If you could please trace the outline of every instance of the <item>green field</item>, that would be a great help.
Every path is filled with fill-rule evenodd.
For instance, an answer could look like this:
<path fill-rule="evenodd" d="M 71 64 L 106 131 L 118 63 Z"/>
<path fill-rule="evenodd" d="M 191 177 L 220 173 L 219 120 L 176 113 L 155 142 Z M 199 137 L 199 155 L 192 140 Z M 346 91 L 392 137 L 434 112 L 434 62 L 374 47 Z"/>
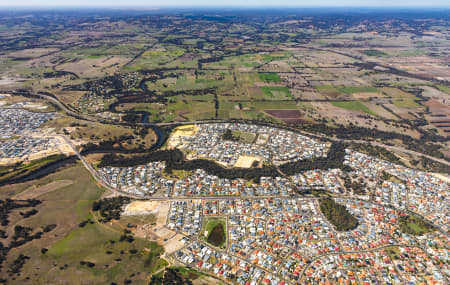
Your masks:
<path fill-rule="evenodd" d="M 332 105 L 337 107 L 353 111 L 358 111 L 366 113 L 370 115 L 376 116 L 376 114 L 360 101 L 333 101 L 335 102 L 330 102 Z"/>
<path fill-rule="evenodd" d="M 38 213 L 28 218 L 18 220 L 11 215 L 11 227 L 17 224 L 30 227 L 36 230 L 45 225 L 55 224 L 56 228 L 52 231 L 43 235 L 41 239 L 34 240 L 25 245 L 11 251 L 7 257 L 2 274 L 8 269 L 10 265 L 19 254 L 23 254 L 29 257 L 21 271 L 20 275 L 14 276 L 15 280 L 10 279 L 7 284 L 27 284 L 26 277 L 40 284 L 47 284 L 55 282 L 69 284 L 109 284 L 113 282 L 121 285 L 127 280 L 131 280 L 133 284 L 146 284 L 150 273 L 156 271 L 160 268 L 167 265 L 167 261 L 158 257 L 163 253 L 163 249 L 155 243 L 146 240 L 136 239 L 132 242 L 120 241 L 122 232 L 106 224 L 97 223 L 90 211 L 93 202 L 101 197 L 104 190 L 97 185 L 89 173 L 80 163 L 75 166 L 69 167 L 38 180 L 21 184 L 5 186 L 0 188 L 0 195 L 9 197 L 21 192 L 33 185 L 42 186 L 54 181 L 63 180 L 71 180 L 77 182 L 72 184 L 38 196 L 44 202 L 37 206 Z M 79 224 L 87 219 L 91 220 L 82 228 Z M 45 254 L 41 253 L 42 248 L 49 249 Z M 83 262 L 94 263 L 92 267 L 88 266 Z"/>
<path fill-rule="evenodd" d="M 407 215 L 405 216 L 401 216 L 399 220 L 400 228 L 401 231 L 408 234 L 415 235 L 419 236 L 429 232 L 431 232 L 435 230 L 433 226 L 423 219 L 419 217 L 411 215 Z"/>
<path fill-rule="evenodd" d="M 284 100 L 293 99 L 292 95 L 287 87 L 271 86 L 263 86 L 265 87 L 261 87 L 261 89 L 266 98 L 276 100 Z"/>
<path fill-rule="evenodd" d="M 170 115 L 181 116 L 188 120 L 195 120 L 210 119 L 215 117 L 215 107 L 212 95 L 203 95 L 204 98 L 200 99 L 199 96 L 178 96 L 171 98 L 171 102 L 168 107 L 169 117 Z M 170 117 L 165 119 L 165 121 L 169 121 Z"/>
<path fill-rule="evenodd" d="M 403 108 L 413 109 L 418 108 L 424 108 L 420 104 L 415 101 L 420 99 L 418 98 L 412 94 L 403 91 L 399 89 L 393 88 L 383 88 L 383 90 L 386 94 L 392 98 L 392 102 L 396 107 Z"/>
<path fill-rule="evenodd" d="M 141 55 L 128 65 L 124 67 L 124 70 L 129 71 L 137 70 L 142 69 L 157 68 L 169 64 L 174 61 L 185 53 L 185 49 L 172 45 L 157 45 L 142 53 Z M 184 67 L 181 61 L 179 67 Z"/>
<path fill-rule="evenodd" d="M 232 131 L 233 137 L 239 138 L 239 141 L 243 143 L 251 144 L 255 141 L 256 137 L 256 134 L 252 133 L 236 131 Z"/>
<path fill-rule="evenodd" d="M 281 82 L 281 80 L 278 74 L 276 73 L 258 73 L 259 77 L 262 81 L 270 83 L 273 82 Z"/>
<path fill-rule="evenodd" d="M 450 87 L 448 87 L 444 85 L 435 85 L 435 87 L 441 91 L 446 93 L 449 94 L 450 94 Z"/>

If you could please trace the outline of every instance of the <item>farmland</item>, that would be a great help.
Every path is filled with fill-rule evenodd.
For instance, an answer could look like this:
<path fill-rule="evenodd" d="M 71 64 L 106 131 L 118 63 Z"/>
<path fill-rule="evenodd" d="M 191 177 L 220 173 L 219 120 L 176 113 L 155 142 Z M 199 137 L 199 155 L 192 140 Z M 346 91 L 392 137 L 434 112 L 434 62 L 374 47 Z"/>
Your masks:
<path fill-rule="evenodd" d="M 398 284 L 409 283 L 445 285 L 449 283 L 448 239 L 450 134 L 449 9 L 425 9 L 293 8 L 265 9 L 171 8 L 148 9 L 0 9 L 0 284 L 273 284 Z M 51 145 L 56 151 L 44 152 Z"/>
<path fill-rule="evenodd" d="M 370 115 L 374 115 L 376 114 L 372 111 L 365 105 L 359 101 L 346 101 L 344 102 L 331 102 L 331 104 L 337 107 L 343 108 L 349 110 L 356 111 L 360 111 L 366 113 Z"/>
<path fill-rule="evenodd" d="M 448 93 L 445 65 L 440 58 L 417 50 L 428 50 L 429 46 L 411 40 L 412 34 L 405 33 L 393 38 L 382 20 L 374 20 L 375 26 L 387 33 L 374 36 L 368 31 L 353 32 L 362 19 L 357 17 L 342 27 L 342 32 L 330 32 L 326 41 L 320 36 L 327 31 L 314 32 L 303 22 L 294 21 L 285 26 L 280 23 L 274 25 L 270 32 L 254 25 L 256 18 L 240 18 L 239 28 L 211 19 L 207 24 L 180 13 L 185 22 L 168 21 L 168 29 L 160 29 L 156 20 L 148 26 L 131 23 L 121 23 L 112 16 L 100 31 L 95 44 L 74 38 L 66 39 L 75 43 L 66 49 L 56 48 L 52 40 L 38 47 L 16 47 L 6 53 L 1 76 L 9 79 L 0 88 L 6 90 L 23 87 L 34 92 L 49 92 L 76 111 L 107 120 L 135 122 L 145 119 L 150 123 L 160 123 L 218 119 L 237 119 L 267 121 L 291 125 L 310 123 L 322 123 L 332 128 L 337 125 L 363 127 L 369 129 L 389 130 L 415 138 L 428 137 L 436 131 L 442 138 L 435 144 L 444 154 L 448 145 L 443 142 L 449 129 L 435 124 L 435 116 L 443 115 L 435 108 L 427 109 L 427 100 L 436 100 L 428 94 Z M 88 130 L 80 126 L 68 129 L 72 138 L 80 144 L 93 139 L 99 141 L 114 138 L 119 133 L 129 135 L 129 131 L 105 132 L 98 126 Z M 153 140 L 150 134 L 140 140 L 136 139 L 126 148 L 131 149 L 143 145 L 148 148 Z M 128 41 L 116 43 L 108 33 L 117 24 L 115 31 Z M 436 27 L 430 26 L 428 31 L 445 46 L 447 40 L 434 31 Z M 291 29 L 298 31 L 308 40 L 301 47 L 295 44 L 299 39 Z M 293 115 L 281 114 L 275 110 L 291 110 Z M 445 96 L 440 95 L 439 104 L 446 105 Z M 209 28 L 199 29 L 203 24 L 221 33 L 212 32 Z M 313 17 L 312 25 L 319 25 L 319 20 Z M 136 33 L 136 37 L 128 37 L 128 31 Z M 50 122 L 49 126 L 58 126 L 58 122 Z M 433 65 L 419 64 L 429 60 Z M 411 24 L 411 30 L 421 28 Z M 90 35 L 87 28 L 81 34 Z M 424 122 L 417 126 L 413 120 Z M 66 119 L 57 119 L 64 125 Z M 275 34 L 283 34 L 280 39 Z M 390 42 L 392 46 L 383 43 Z"/>

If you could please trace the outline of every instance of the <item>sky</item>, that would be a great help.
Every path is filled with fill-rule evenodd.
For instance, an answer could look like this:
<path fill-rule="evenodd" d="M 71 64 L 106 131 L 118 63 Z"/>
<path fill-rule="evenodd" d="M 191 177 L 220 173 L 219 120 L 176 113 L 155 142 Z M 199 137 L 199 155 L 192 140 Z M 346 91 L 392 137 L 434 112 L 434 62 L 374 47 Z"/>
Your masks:
<path fill-rule="evenodd" d="M 356 6 L 392 7 L 397 6 L 408 7 L 419 6 L 423 7 L 442 6 L 450 6 L 449 0 L 358 0 L 270 0 L 63 0 L 0 0 L 0 6 L 69 6 L 82 7 L 87 6 L 91 7 L 100 6 L 106 6 L 115 7 L 120 6 L 124 7 L 139 6 L 154 7 L 177 6 L 240 6 L 247 7 L 280 6 L 296 6 L 300 7 L 305 6 Z"/>

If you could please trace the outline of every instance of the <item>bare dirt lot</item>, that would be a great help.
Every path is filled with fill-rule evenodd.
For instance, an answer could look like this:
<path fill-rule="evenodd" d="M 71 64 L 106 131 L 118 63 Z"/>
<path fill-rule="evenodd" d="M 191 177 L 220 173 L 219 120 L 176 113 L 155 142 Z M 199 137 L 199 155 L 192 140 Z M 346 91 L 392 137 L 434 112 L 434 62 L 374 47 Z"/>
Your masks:
<path fill-rule="evenodd" d="M 274 117 L 281 120 L 286 123 L 292 123 L 290 124 L 297 123 L 302 123 L 306 121 L 302 118 L 302 113 L 298 110 L 265 110 L 265 112 Z"/>
<path fill-rule="evenodd" d="M 258 162 L 258 166 L 260 164 L 262 159 L 259 157 L 254 156 L 240 155 L 237 161 L 234 166 L 235 167 L 245 168 L 249 168 L 252 167 L 253 163 L 256 161 Z"/>
<path fill-rule="evenodd" d="M 171 230 L 166 227 L 166 219 L 170 206 L 169 202 L 153 201 L 134 201 L 128 205 L 122 215 L 127 216 L 134 216 L 137 218 L 144 215 L 153 214 L 156 218 L 154 223 L 148 223 L 140 224 L 134 229 L 134 233 L 139 237 L 155 241 L 164 246 L 166 252 L 170 254 L 185 246 L 180 240 L 184 237 Z"/>
<path fill-rule="evenodd" d="M 133 201 L 132 203 L 128 204 L 123 214 L 124 215 L 139 215 L 151 213 L 154 213 L 157 209 L 160 203 L 156 201 Z"/>

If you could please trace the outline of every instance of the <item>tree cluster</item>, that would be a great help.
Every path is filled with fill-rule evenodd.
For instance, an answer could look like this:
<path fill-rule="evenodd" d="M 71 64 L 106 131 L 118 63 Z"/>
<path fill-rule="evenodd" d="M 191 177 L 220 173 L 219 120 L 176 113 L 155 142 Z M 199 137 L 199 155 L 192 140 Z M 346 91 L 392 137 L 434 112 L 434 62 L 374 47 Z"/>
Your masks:
<path fill-rule="evenodd" d="M 162 276 L 152 276 L 149 285 L 189 285 L 193 284 L 192 281 L 186 278 L 180 273 L 178 269 L 171 268 L 167 268 Z"/>
<path fill-rule="evenodd" d="M 155 151 L 142 155 L 130 157 L 126 157 L 114 154 L 108 154 L 103 157 L 98 167 L 112 166 L 117 167 L 127 167 L 140 165 L 156 161 L 166 161 L 166 171 L 170 173 L 173 170 L 186 170 L 190 171 L 198 169 L 203 169 L 209 174 L 223 178 L 232 179 L 240 178 L 257 181 L 262 177 L 272 177 L 281 176 L 275 166 L 265 166 L 261 168 L 225 168 L 214 161 L 203 159 L 185 160 L 184 155 L 179 149 L 172 150 L 161 150 Z M 339 143 L 333 143 L 326 157 L 290 162 L 279 166 L 280 170 L 287 175 L 291 175 L 305 171 L 315 169 L 326 169 L 335 168 L 348 169 L 343 164 L 345 153 L 345 144 Z"/>
<path fill-rule="evenodd" d="M 358 225 L 358 220 L 353 216 L 350 213 L 345 206 L 335 202 L 333 198 L 322 198 L 320 201 L 320 209 L 329 222 L 333 224 L 338 231 L 347 231 L 355 229 Z"/>
<path fill-rule="evenodd" d="M 227 129 L 222 136 L 223 141 L 224 140 L 233 141 L 238 141 L 241 139 L 238 137 L 234 136 L 232 131 L 229 129 Z"/>
<path fill-rule="evenodd" d="M 39 200 L 34 199 L 24 200 L 14 200 L 7 198 L 9 199 L 4 200 L 0 200 L 0 224 L 3 226 L 7 226 L 9 223 L 9 216 L 12 210 L 20 208 L 34 207 L 40 204 L 42 202 Z"/>
<path fill-rule="evenodd" d="M 421 235 L 424 233 L 434 230 L 434 226 L 427 221 L 421 218 L 415 216 L 409 215 L 405 215 L 399 217 L 400 230 L 405 233 L 412 235 Z M 415 225 L 413 226 L 410 225 Z"/>
<path fill-rule="evenodd" d="M 92 208 L 93 211 L 99 211 L 101 216 L 100 222 L 106 223 L 114 219 L 119 220 L 124 205 L 129 203 L 131 199 L 128 197 L 114 197 L 112 198 L 105 198 L 94 202 Z"/>

